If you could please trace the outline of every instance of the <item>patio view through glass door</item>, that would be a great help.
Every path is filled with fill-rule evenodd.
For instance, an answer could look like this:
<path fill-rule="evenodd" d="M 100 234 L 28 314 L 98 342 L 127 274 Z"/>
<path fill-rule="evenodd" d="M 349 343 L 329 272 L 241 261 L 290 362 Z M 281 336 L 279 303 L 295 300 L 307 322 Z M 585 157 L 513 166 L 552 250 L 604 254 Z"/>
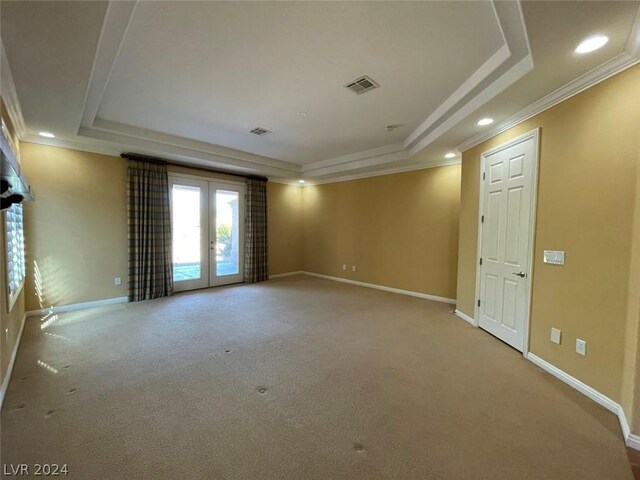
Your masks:
<path fill-rule="evenodd" d="M 169 175 L 172 223 L 174 291 L 180 291 L 243 282 L 244 185 L 232 183 L 221 183 Z"/>

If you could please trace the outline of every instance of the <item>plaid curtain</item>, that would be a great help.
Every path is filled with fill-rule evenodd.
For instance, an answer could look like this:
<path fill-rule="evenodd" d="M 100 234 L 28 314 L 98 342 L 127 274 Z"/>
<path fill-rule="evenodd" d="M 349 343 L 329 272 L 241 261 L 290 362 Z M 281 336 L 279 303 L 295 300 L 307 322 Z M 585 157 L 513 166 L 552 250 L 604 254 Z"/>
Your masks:
<path fill-rule="evenodd" d="M 266 180 L 250 178 L 247 179 L 246 202 L 245 233 L 245 248 L 244 279 L 245 283 L 253 283 L 268 280 L 267 224 L 267 215 Z"/>
<path fill-rule="evenodd" d="M 129 301 L 137 301 L 173 295 L 172 244 L 169 195 L 166 165 L 133 160 L 129 160 L 127 172 L 128 250 L 128 271 Z"/>

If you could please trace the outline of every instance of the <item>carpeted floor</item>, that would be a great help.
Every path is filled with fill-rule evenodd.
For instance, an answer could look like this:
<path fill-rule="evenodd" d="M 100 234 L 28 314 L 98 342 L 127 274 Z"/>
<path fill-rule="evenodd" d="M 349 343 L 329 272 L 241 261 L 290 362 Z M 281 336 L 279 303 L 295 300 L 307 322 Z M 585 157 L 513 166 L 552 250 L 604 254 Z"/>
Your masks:
<path fill-rule="evenodd" d="M 298 275 L 254 285 L 217 288 L 176 295 L 172 298 L 71 312 L 46 319 L 29 318 L 2 413 L 2 463 L 68 463 L 70 479 L 206 479 L 271 480 L 443 479 L 630 480 L 633 476 L 615 416 L 527 361 L 518 352 L 454 316 L 449 305 Z"/>

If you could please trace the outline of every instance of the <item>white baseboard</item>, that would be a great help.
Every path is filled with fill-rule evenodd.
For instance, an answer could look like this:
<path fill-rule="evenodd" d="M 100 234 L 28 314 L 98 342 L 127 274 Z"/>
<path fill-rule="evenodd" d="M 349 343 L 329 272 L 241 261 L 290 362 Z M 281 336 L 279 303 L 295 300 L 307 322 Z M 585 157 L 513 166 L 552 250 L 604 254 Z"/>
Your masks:
<path fill-rule="evenodd" d="M 26 321 L 27 316 L 25 312 L 22 319 L 18 335 L 12 352 L 7 370 L 1 384 L 0 389 L 0 409 L 1 409 L 5 398 L 9 383 L 13 370 L 17 354 L 18 349 L 20 344 Z"/>
<path fill-rule="evenodd" d="M 281 273 L 279 274 L 269 275 L 269 279 L 274 279 L 278 278 L 291 276 L 295 275 L 299 275 L 305 273 L 302 271 L 292 271 L 294 272 Z"/>
<path fill-rule="evenodd" d="M 367 283 L 348 279 L 315 273 L 311 272 L 303 271 L 302 274 L 334 281 L 360 286 L 404 295 L 451 304 L 456 304 L 456 299 L 454 299 L 417 292 L 405 290 Z"/>
<path fill-rule="evenodd" d="M 618 417 L 624 440 L 626 445 L 635 449 L 640 450 L 640 436 L 632 434 L 622 406 L 605 395 L 601 393 L 572 376 L 532 353 L 528 352 L 527 357 L 530 361 L 594 401 L 613 413 Z"/>
<path fill-rule="evenodd" d="M 572 376 L 563 371 L 532 353 L 529 352 L 526 357 L 532 362 L 565 383 L 569 385 L 594 401 L 617 415 L 619 411 L 620 405 L 601 393 Z"/>
<path fill-rule="evenodd" d="M 113 298 L 95 301 L 73 304 L 58 306 L 53 306 L 46 308 L 26 312 L 26 316 L 38 316 L 50 313 L 56 313 L 65 312 L 83 309 L 128 302 L 128 297 L 116 297 Z"/>
<path fill-rule="evenodd" d="M 455 315 L 460 318 L 474 326 L 476 326 L 475 323 L 474 319 L 466 314 L 455 308 L 454 313 Z"/>
<path fill-rule="evenodd" d="M 629 434 L 629 435 L 626 442 L 627 446 L 636 450 L 640 451 L 640 436 L 635 434 Z"/>

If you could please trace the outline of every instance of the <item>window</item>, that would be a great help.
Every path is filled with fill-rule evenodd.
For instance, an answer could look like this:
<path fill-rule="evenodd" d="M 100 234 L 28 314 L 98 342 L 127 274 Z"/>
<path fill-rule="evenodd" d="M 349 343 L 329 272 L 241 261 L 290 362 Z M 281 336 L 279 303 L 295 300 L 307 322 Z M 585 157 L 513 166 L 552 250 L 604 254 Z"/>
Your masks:
<path fill-rule="evenodd" d="M 23 206 L 20 204 L 14 204 L 4 212 L 5 220 L 6 253 L 7 277 L 7 288 L 9 311 L 12 308 L 23 285 L 25 276 L 25 262 L 24 241 L 23 218 Z"/>

